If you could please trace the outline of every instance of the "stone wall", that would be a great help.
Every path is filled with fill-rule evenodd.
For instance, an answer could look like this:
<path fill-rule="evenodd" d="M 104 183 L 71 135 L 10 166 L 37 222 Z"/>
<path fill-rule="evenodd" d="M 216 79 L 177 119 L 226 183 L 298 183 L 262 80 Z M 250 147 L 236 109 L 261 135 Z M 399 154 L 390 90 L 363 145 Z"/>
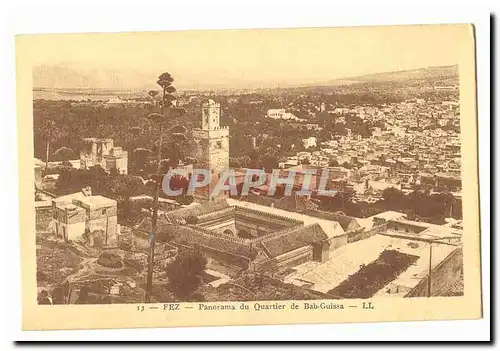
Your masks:
<path fill-rule="evenodd" d="M 296 266 L 303 263 L 308 262 L 313 260 L 313 250 L 311 246 L 306 246 L 286 253 L 277 257 L 276 256 L 277 266 L 278 269 L 289 268 Z"/>
<path fill-rule="evenodd" d="M 313 250 L 311 246 L 305 246 L 278 256 L 277 257 L 260 262 L 254 264 L 252 268 L 254 272 L 262 272 L 271 273 L 283 270 L 294 267 L 303 263 L 313 261 Z"/>
<path fill-rule="evenodd" d="M 346 233 L 346 234 L 347 243 L 352 243 L 363 239 L 362 233 L 363 235 L 364 229 L 362 228 L 360 229 L 353 230 L 351 231 Z"/>
<path fill-rule="evenodd" d="M 384 231 L 387 229 L 388 223 L 386 222 L 375 226 L 368 230 L 365 230 L 362 234 L 362 239 L 366 239 L 369 238 L 374 235 Z"/>
<path fill-rule="evenodd" d="M 338 248 L 347 244 L 348 243 L 347 239 L 347 235 L 346 233 L 342 234 L 343 235 L 333 237 L 329 239 L 328 239 L 330 246 L 330 251 L 333 251 Z"/>
<path fill-rule="evenodd" d="M 342 235 L 334 237 L 328 239 L 330 246 L 330 251 L 333 251 L 340 247 L 357 241 L 366 239 L 370 237 L 387 229 L 387 222 L 375 226 L 368 230 L 365 230 L 365 228 L 360 228 L 347 232 Z"/>
<path fill-rule="evenodd" d="M 407 233 L 417 234 L 425 230 L 429 226 L 422 225 L 418 225 L 410 223 L 403 222 L 397 221 L 399 220 L 396 220 L 392 221 L 388 221 L 387 226 L 388 224 L 388 229 L 392 229 L 393 230 L 402 232 Z"/>
<path fill-rule="evenodd" d="M 431 274 L 431 296 L 439 296 L 445 292 L 455 283 L 460 279 L 463 269 L 463 256 L 462 247 L 458 247 L 454 251 L 449 254 L 445 259 L 432 269 Z M 424 297 L 428 295 L 428 275 L 417 284 L 405 297 Z"/>

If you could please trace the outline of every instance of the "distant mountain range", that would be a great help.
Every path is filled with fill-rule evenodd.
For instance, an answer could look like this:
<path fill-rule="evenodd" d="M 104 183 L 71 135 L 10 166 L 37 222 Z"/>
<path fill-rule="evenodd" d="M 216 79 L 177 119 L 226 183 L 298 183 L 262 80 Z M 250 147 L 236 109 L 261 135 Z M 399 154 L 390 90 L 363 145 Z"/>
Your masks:
<path fill-rule="evenodd" d="M 406 70 L 389 72 L 385 72 L 352 77 L 336 79 L 320 83 L 315 83 L 309 84 L 306 86 L 336 86 L 350 84 L 372 83 L 391 82 L 401 83 L 422 80 L 443 81 L 450 80 L 450 85 L 454 81 L 458 81 L 458 65 L 453 65 L 451 66 L 439 66 L 424 68 L 413 70 Z"/>
<path fill-rule="evenodd" d="M 61 89 L 88 89 L 143 90 L 156 89 L 155 81 L 157 77 L 153 74 L 148 74 L 130 70 L 122 71 L 107 69 L 83 69 L 67 64 L 59 64 L 57 65 L 42 65 L 34 67 L 33 74 L 34 87 L 38 88 Z M 301 87 L 330 86 L 338 86 L 354 84 L 390 82 L 400 83 L 420 81 L 430 81 L 443 82 L 447 84 L 458 84 L 458 65 L 450 66 L 429 67 L 420 69 L 378 73 L 353 77 L 335 79 L 324 82 L 315 82 L 300 85 Z M 178 83 L 177 87 L 180 90 L 210 90 L 231 89 L 230 84 L 217 84 L 193 86 L 192 84 L 183 86 Z M 252 82 L 251 87 L 255 88 L 260 85 L 268 85 L 263 83 Z M 233 82 L 230 78 L 231 83 L 243 84 L 246 82 Z M 281 88 L 288 88 L 282 84 Z M 234 89 L 240 89 L 236 85 Z"/>

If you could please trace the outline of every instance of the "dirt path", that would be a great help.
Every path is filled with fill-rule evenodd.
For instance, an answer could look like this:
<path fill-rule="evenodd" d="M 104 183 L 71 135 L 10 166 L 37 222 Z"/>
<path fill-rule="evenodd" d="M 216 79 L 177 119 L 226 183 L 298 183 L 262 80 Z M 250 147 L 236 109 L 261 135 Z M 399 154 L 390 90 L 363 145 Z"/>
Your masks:
<path fill-rule="evenodd" d="M 86 258 L 79 264 L 83 267 L 82 268 L 76 272 L 68 276 L 66 279 L 69 283 L 73 283 L 79 281 L 84 280 L 93 274 L 94 274 L 94 269 L 90 268 L 90 263 L 96 262 L 97 258 Z"/>
<path fill-rule="evenodd" d="M 99 259 L 94 257 L 90 258 L 84 258 L 80 264 L 81 268 L 76 272 L 70 275 L 66 278 L 65 282 L 67 281 L 70 283 L 75 283 L 92 280 L 107 279 L 115 279 L 128 280 L 135 281 L 130 277 L 125 276 L 122 274 L 120 274 L 125 267 L 117 268 L 118 269 L 108 268 L 103 266 L 99 266 L 99 272 L 95 270 L 97 267 L 93 264 Z"/>

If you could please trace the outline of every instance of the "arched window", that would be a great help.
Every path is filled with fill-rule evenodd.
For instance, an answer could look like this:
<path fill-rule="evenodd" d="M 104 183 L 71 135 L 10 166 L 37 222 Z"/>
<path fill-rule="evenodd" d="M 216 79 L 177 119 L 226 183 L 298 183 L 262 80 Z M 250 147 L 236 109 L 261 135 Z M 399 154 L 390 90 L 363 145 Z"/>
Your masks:
<path fill-rule="evenodd" d="M 234 236 L 233 232 L 229 229 L 227 229 L 223 231 L 223 234 L 229 236 Z"/>

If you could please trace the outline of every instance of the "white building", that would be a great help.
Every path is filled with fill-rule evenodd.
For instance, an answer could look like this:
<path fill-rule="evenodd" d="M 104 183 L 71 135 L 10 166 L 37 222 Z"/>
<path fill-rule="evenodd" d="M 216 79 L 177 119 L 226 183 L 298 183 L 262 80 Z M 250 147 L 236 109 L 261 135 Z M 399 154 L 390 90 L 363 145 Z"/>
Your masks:
<path fill-rule="evenodd" d="M 101 196 L 92 196 L 90 186 L 80 192 L 59 197 L 52 200 L 52 208 L 53 212 L 52 229 L 55 235 L 63 238 L 68 241 L 73 241 L 82 238 L 85 233 L 87 235 L 88 244 L 93 247 L 103 248 L 104 247 L 116 247 L 118 243 L 119 226 L 117 223 L 117 201 Z"/>
<path fill-rule="evenodd" d="M 277 119 L 281 119 L 283 114 L 286 112 L 285 109 L 268 109 L 266 117 L 268 118 Z"/>
<path fill-rule="evenodd" d="M 114 97 L 112 98 L 107 101 L 106 100 L 106 104 L 113 105 L 123 104 L 127 102 L 126 101 L 121 99 L 118 97 Z"/>
<path fill-rule="evenodd" d="M 375 137 L 381 137 L 382 133 L 381 128 L 379 127 L 374 127 L 372 130 L 372 136 Z"/>
<path fill-rule="evenodd" d="M 302 139 L 303 146 L 307 149 L 311 147 L 316 147 L 317 145 L 317 141 L 316 137 L 310 137 L 308 138 Z"/>
<path fill-rule="evenodd" d="M 85 145 L 84 146 L 80 153 L 80 168 L 84 169 L 88 169 L 99 164 L 108 174 L 112 169 L 116 169 L 121 174 L 128 174 L 128 153 L 120 147 L 114 147 L 113 139 L 85 138 L 83 140 Z"/>
<path fill-rule="evenodd" d="M 300 119 L 293 114 L 289 112 L 288 111 L 287 113 L 285 109 L 269 109 L 266 116 L 267 118 L 276 119 L 290 120 L 301 121 L 305 121 L 304 119 Z"/>

